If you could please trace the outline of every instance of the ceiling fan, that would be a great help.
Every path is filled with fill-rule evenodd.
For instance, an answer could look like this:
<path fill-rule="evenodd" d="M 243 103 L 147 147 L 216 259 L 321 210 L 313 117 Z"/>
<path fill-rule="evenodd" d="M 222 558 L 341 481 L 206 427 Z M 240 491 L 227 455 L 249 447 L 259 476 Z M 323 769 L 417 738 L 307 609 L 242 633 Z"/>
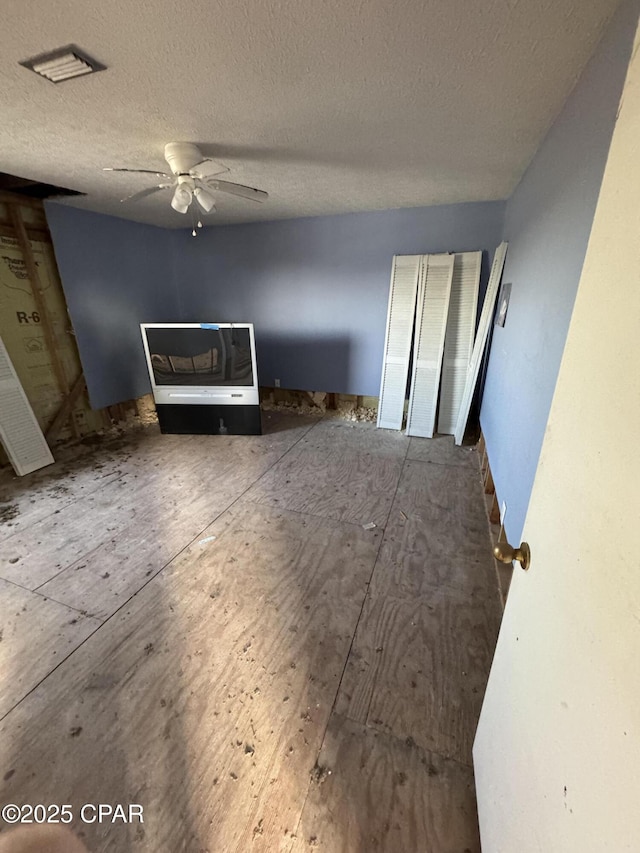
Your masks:
<path fill-rule="evenodd" d="M 214 192 L 223 192 L 257 202 L 263 202 L 269 197 L 267 192 L 221 179 L 217 176 L 229 172 L 228 168 L 210 158 L 204 157 L 195 144 L 183 142 L 172 142 L 165 146 L 164 155 L 171 173 L 148 169 L 106 168 L 102 171 L 150 174 L 162 179 L 162 182 L 123 198 L 122 202 L 138 200 L 164 190 L 173 190 L 170 207 L 182 214 L 187 214 L 194 199 L 201 210 L 205 213 L 215 212 L 215 201 Z M 198 221 L 198 226 L 202 228 L 202 223 Z"/>

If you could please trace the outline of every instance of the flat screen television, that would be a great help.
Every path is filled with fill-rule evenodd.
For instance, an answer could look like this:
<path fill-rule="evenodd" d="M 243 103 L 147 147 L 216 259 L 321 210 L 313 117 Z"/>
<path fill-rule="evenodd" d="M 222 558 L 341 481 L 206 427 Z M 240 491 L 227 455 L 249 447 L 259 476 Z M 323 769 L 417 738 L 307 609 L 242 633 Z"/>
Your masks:
<path fill-rule="evenodd" d="M 246 323 L 141 323 L 142 339 L 155 403 L 162 432 L 255 434 L 261 432 L 257 368 L 253 325 Z"/>

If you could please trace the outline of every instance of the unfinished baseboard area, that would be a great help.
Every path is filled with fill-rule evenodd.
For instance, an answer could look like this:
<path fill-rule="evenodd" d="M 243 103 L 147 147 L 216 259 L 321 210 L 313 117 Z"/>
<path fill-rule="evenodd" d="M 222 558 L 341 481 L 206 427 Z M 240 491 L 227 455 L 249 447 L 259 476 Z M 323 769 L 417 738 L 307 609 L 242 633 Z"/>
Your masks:
<path fill-rule="evenodd" d="M 500 518 L 500 505 L 492 475 L 484 436 L 481 433 L 478 447 L 485 498 L 485 503 L 488 516 L 490 533 L 493 547 L 502 542 L 507 541 Z M 503 607 L 505 606 L 513 571 L 512 565 L 503 563 L 496 560 L 495 562 L 500 594 Z"/>
<path fill-rule="evenodd" d="M 354 422 L 375 423 L 377 419 L 379 398 L 375 396 L 347 394 L 332 392 L 311 391 L 266 387 L 260 387 L 260 404 L 263 412 L 281 411 L 293 414 L 327 416 Z M 157 424 L 157 417 L 153 395 L 150 393 L 139 398 L 115 404 L 97 411 L 100 416 L 101 426 L 90 433 L 76 438 L 60 437 L 52 446 L 58 448 L 75 445 L 79 443 L 90 444 L 101 437 L 141 427 Z M 468 430 L 465 445 L 476 444 L 477 433 L 472 427 Z M 8 464 L 8 460 L 0 447 L 0 469 Z M 404 411 L 406 416 L 408 403 L 405 399 Z"/>
<path fill-rule="evenodd" d="M 377 417 L 378 403 L 378 397 L 315 391 L 307 391 L 265 387 L 260 387 L 260 394 L 261 407 L 264 411 L 279 410 L 285 410 L 302 414 L 327 414 L 353 421 L 375 422 Z"/>

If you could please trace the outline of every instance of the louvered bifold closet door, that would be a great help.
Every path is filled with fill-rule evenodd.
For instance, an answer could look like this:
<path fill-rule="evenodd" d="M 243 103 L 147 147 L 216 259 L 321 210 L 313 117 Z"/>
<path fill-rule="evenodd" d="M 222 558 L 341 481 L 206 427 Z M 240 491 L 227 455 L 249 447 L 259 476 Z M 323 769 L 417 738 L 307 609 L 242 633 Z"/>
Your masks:
<path fill-rule="evenodd" d="M 3 343 L 0 338 L 0 439 L 17 474 L 24 475 L 54 462 L 51 453 Z"/>
<path fill-rule="evenodd" d="M 508 242 L 502 242 L 497 248 L 494 256 L 477 332 L 474 340 L 474 344 L 455 430 L 455 445 L 461 445 L 463 440 L 472 400 L 476 385 L 481 361 L 485 348 L 499 286 L 502 276 L 508 246 Z"/>
<path fill-rule="evenodd" d="M 420 255 L 394 256 L 392 268 L 381 384 L 378 412 L 377 427 L 382 428 L 400 430 L 402 426 L 412 338 L 418 280 L 422 259 Z"/>
<path fill-rule="evenodd" d="M 455 253 L 453 275 L 445 339 L 441 382 L 437 432 L 443 434 L 454 434 L 464 390 L 468 368 L 473 348 L 477 310 L 482 252 Z"/>
<path fill-rule="evenodd" d="M 413 436 L 432 437 L 434 433 L 447 320 L 454 265 L 454 255 L 425 255 L 419 290 L 414 343 L 414 357 L 407 423 L 407 434 Z"/>

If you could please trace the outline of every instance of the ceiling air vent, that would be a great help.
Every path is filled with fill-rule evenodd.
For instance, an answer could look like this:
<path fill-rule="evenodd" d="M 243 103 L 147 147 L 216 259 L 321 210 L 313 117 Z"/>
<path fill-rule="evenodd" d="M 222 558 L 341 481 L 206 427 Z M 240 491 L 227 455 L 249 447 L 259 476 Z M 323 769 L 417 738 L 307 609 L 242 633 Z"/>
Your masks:
<path fill-rule="evenodd" d="M 102 70 L 106 67 L 90 57 L 74 45 L 70 45 L 37 56 L 19 63 L 20 64 L 52 82 L 56 83 Z"/>

